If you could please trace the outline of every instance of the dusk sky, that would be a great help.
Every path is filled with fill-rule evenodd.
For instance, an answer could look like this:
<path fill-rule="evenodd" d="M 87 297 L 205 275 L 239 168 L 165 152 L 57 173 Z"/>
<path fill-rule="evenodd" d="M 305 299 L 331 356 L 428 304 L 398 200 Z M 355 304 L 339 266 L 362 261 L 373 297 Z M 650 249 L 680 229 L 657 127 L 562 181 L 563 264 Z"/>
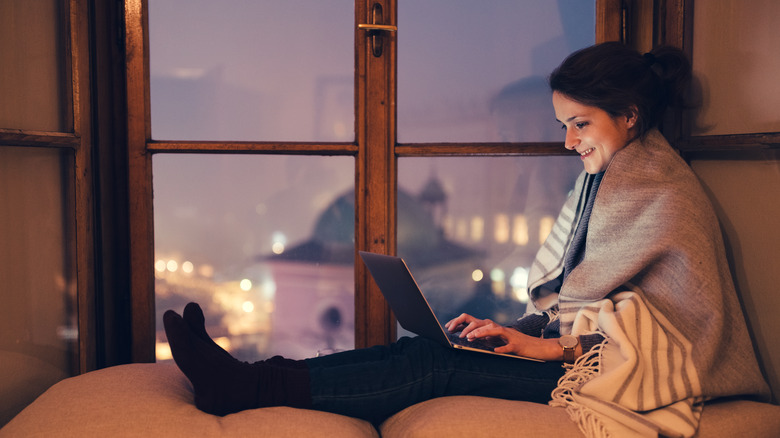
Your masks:
<path fill-rule="evenodd" d="M 150 41 L 152 134 L 155 139 L 192 140 L 237 140 L 350 141 L 353 137 L 353 7 L 351 1 L 249 1 L 215 2 L 207 0 L 159 1 L 150 2 Z M 399 141 L 501 141 L 489 103 L 503 88 L 525 77 L 543 77 L 570 51 L 593 42 L 593 24 L 581 18 L 593 13 L 593 6 L 581 1 L 502 1 L 428 0 L 400 2 L 398 22 L 398 97 Z M 154 156 L 156 244 L 159 251 L 187 248 L 194 252 L 198 243 L 205 244 L 210 258 L 237 259 L 267 250 L 275 222 L 283 222 L 285 237 L 292 241 L 306 238 L 319 212 L 336 197 L 352 188 L 354 162 L 346 157 L 298 157 L 159 155 Z M 479 180 L 487 170 L 465 164 L 461 167 L 434 165 L 431 159 L 404 159 L 401 165 L 400 185 L 415 194 L 434 173 L 455 193 L 458 179 Z M 527 140 L 559 141 L 550 101 L 540 100 L 537 114 L 520 117 L 538 137 Z M 263 222 L 259 213 L 271 201 L 276 219 Z M 475 206 L 482 195 L 475 193 L 476 199 L 462 197 L 452 201 Z M 265 236 L 255 236 L 266 224 Z M 232 238 L 225 231 L 244 233 Z M 538 129 L 540 122 L 553 129 Z"/>

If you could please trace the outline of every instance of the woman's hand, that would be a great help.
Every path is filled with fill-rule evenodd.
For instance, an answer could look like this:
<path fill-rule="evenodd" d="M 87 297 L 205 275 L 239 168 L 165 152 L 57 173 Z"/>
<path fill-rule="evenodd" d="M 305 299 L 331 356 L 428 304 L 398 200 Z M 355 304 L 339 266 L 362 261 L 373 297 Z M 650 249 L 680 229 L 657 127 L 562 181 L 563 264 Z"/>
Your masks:
<path fill-rule="evenodd" d="M 446 323 L 444 327 L 451 333 L 461 331 L 460 336 L 462 338 L 467 337 L 474 330 L 481 327 L 488 327 L 497 326 L 494 322 L 488 319 L 479 319 L 465 313 L 464 313 Z"/>
<path fill-rule="evenodd" d="M 501 326 L 488 319 L 479 319 L 464 313 L 445 324 L 445 328 L 452 333 L 461 330 L 460 337 L 464 337 L 470 340 L 486 338 L 500 338 L 505 344 L 495 348 L 494 352 L 505 354 L 512 354 L 549 361 L 563 360 L 563 351 L 556 339 L 544 339 L 526 335 L 512 328 Z M 581 347 L 577 346 L 577 356 L 581 355 Z"/>

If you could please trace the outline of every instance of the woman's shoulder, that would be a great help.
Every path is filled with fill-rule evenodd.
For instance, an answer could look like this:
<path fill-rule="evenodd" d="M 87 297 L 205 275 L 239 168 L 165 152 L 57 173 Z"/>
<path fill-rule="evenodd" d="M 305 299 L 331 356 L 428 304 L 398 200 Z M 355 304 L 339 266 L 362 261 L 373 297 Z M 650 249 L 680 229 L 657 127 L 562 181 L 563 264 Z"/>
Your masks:
<path fill-rule="evenodd" d="M 622 150 L 615 157 L 606 172 L 600 186 L 599 195 L 610 205 L 617 208 L 619 203 L 627 209 L 630 202 L 633 213 L 638 214 L 645 212 L 663 212 L 666 221 L 673 222 L 678 220 L 717 223 L 711 203 L 701 183 L 691 168 L 676 151 L 657 130 L 650 130 L 641 141 L 634 142 Z"/>
<path fill-rule="evenodd" d="M 604 182 L 612 179 L 611 183 L 627 189 L 633 188 L 643 190 L 664 191 L 687 186 L 691 186 L 698 189 L 700 185 L 693 171 L 659 131 L 655 129 L 649 131 L 641 138 L 634 141 L 617 153 L 604 175 Z"/>

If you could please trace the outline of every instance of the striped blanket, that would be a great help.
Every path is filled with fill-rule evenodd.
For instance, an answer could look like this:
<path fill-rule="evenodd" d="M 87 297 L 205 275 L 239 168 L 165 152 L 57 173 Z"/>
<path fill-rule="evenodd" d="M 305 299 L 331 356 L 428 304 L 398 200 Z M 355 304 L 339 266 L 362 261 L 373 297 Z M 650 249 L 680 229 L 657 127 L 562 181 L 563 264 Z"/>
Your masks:
<path fill-rule="evenodd" d="M 571 271 L 558 292 L 544 286 L 562 273 L 564 256 L 578 224 L 586 197 L 583 188 L 590 175 L 582 174 L 528 274 L 532 303 L 536 311 L 546 311 L 560 319 L 562 334 L 602 333 L 606 341 L 578 359 L 561 380 L 550 404 L 565 407 L 587 436 L 693 436 L 697 429 L 703 400 L 742 393 L 768 397 L 768 387 L 761 377 L 727 265 L 721 233 L 712 208 L 695 175 L 655 129 L 617 153 L 603 176 L 589 221 L 583 261 Z"/>

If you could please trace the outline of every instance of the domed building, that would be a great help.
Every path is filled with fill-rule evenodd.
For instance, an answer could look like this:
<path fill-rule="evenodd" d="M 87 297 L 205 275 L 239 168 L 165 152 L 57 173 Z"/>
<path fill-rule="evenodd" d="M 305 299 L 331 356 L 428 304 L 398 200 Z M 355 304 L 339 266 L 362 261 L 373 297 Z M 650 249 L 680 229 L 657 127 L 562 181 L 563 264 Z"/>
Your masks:
<path fill-rule="evenodd" d="M 306 241 L 287 249 L 283 253 L 260 256 L 257 261 L 268 264 L 275 286 L 271 323 L 269 351 L 290 357 L 308 357 L 322 352 L 354 348 L 354 273 L 355 253 L 354 220 L 355 214 L 354 191 L 350 190 L 338 197 L 325 209 L 316 222 L 311 235 Z M 433 212 L 442 210 L 447 197 L 439 185 L 432 179 L 418 198 L 402 190 L 398 191 L 397 234 L 399 253 L 407 262 L 435 310 L 440 301 L 444 306 L 470 298 L 453 296 L 453 291 L 464 289 L 440 282 L 433 288 L 428 280 L 432 277 L 465 280 L 467 284 L 466 294 L 470 295 L 471 282 L 468 277 L 481 253 L 477 251 L 447 240 Z M 445 274 L 441 271 L 450 271 L 459 275 Z"/>
<path fill-rule="evenodd" d="M 443 189 L 435 180 L 430 180 L 419 197 L 415 197 L 402 190 L 398 190 L 398 201 L 397 234 L 399 253 L 410 265 L 421 267 L 448 263 L 472 257 L 478 252 L 446 239 L 439 223 L 441 215 L 435 217 L 434 212 L 446 198 Z M 354 244 L 354 191 L 350 190 L 337 198 L 320 216 L 317 220 L 310 238 L 278 255 L 262 256 L 262 260 L 278 261 L 283 260 L 304 263 L 331 264 L 339 265 L 344 264 L 352 265 L 355 261 Z"/>

